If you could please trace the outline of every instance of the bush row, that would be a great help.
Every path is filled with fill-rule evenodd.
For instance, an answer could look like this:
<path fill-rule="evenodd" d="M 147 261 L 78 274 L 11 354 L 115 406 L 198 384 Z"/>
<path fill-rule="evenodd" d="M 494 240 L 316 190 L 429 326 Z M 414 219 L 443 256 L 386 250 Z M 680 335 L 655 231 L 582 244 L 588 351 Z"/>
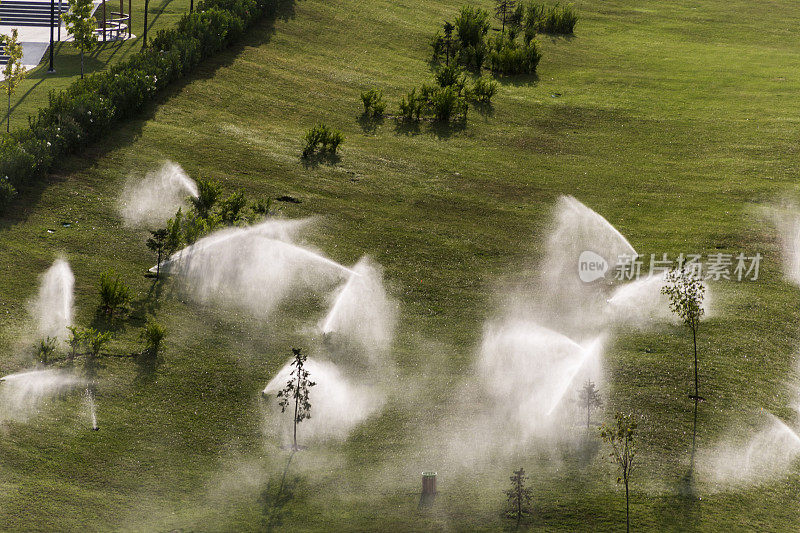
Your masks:
<path fill-rule="evenodd" d="M 174 81 L 188 74 L 204 59 L 228 46 L 241 37 L 247 28 L 258 19 L 275 15 L 280 5 L 291 0 L 202 0 L 194 13 L 184 15 L 174 28 L 159 31 L 154 39 L 138 53 L 104 71 L 76 81 L 65 90 L 50 93 L 48 105 L 29 118 L 29 127 L 0 138 L 0 211 L 15 194 L 14 188 L 28 184 L 45 173 L 62 157 L 80 150 L 112 129 L 117 121 L 134 116 L 158 92 Z"/>

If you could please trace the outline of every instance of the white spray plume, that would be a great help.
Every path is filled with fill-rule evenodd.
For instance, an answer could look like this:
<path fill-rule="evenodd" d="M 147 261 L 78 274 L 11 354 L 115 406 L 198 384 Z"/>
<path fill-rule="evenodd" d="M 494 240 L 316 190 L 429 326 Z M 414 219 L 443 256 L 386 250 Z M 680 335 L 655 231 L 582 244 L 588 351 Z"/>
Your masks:
<path fill-rule="evenodd" d="M 353 272 L 346 281 L 332 296 L 330 309 L 319 325 L 323 334 L 336 337 L 347 342 L 355 343 L 368 353 L 379 359 L 379 355 L 391 346 L 396 320 L 397 306 L 387 295 L 383 285 L 381 268 L 365 256 L 353 268 Z"/>
<path fill-rule="evenodd" d="M 749 441 L 742 445 L 723 444 L 709 450 L 700 456 L 699 463 L 708 472 L 713 481 L 730 485 L 751 485 L 786 473 L 788 468 L 800 455 L 800 437 L 797 432 L 769 412 L 763 411 L 765 421 L 761 428 Z"/>
<path fill-rule="evenodd" d="M 346 378 L 334 363 L 307 358 L 305 368 L 309 373 L 309 380 L 316 383 L 309 390 L 309 398 L 311 405 L 311 418 L 302 422 L 298 428 L 298 442 L 315 440 L 334 439 L 344 439 L 355 426 L 362 422 L 382 407 L 384 400 L 383 395 L 372 388 L 353 383 Z M 266 386 L 263 393 L 267 398 L 269 413 L 273 428 L 281 431 L 285 438 L 290 438 L 294 411 L 292 405 L 281 414 L 275 395 L 286 386 L 293 368 L 290 360 Z"/>
<path fill-rule="evenodd" d="M 787 201 L 778 206 L 765 209 L 764 211 L 777 230 L 785 277 L 793 284 L 800 286 L 800 209 L 795 203 Z"/>
<path fill-rule="evenodd" d="M 178 252 L 161 264 L 162 272 L 179 277 L 189 293 L 200 302 L 219 302 L 232 304 L 261 315 L 268 313 L 283 300 L 298 292 L 324 290 L 355 272 L 310 249 L 291 242 L 292 238 L 308 221 L 268 221 L 255 226 L 244 228 L 228 228 L 215 232 Z"/>
<path fill-rule="evenodd" d="M 516 421 L 522 438 L 550 433 L 565 421 L 559 416 L 568 405 L 575 392 L 587 378 L 599 383 L 602 378 L 601 369 L 602 337 L 595 338 L 582 345 L 559 333 L 530 322 L 519 321 L 489 326 L 484 335 L 478 367 L 484 386 L 495 402 L 496 412 Z"/>
<path fill-rule="evenodd" d="M 68 334 L 67 327 L 72 325 L 73 313 L 73 292 L 75 278 L 67 262 L 63 259 L 58 259 L 53 264 L 41 277 L 38 295 L 30 307 L 36 321 L 37 335 L 41 338 L 51 337 L 63 340 L 67 338 Z"/>
<path fill-rule="evenodd" d="M 70 373 L 53 369 L 47 370 L 34 370 L 8 375 L 0 379 L 0 420 L 25 420 L 36 413 L 40 406 L 50 398 L 68 391 L 83 384 L 82 379 Z"/>
<path fill-rule="evenodd" d="M 167 160 L 158 170 L 147 173 L 143 179 L 130 178 L 123 190 L 120 202 L 120 212 L 126 224 L 132 226 L 138 226 L 146 224 L 155 224 L 160 226 L 182 206 L 188 196 L 197 197 L 199 193 L 196 183 L 188 176 L 180 166 Z"/>

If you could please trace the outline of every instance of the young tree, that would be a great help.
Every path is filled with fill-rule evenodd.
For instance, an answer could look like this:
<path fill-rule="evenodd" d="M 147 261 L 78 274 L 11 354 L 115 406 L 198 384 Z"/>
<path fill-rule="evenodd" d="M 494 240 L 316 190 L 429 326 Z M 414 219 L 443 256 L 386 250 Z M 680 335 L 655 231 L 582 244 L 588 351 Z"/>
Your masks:
<path fill-rule="evenodd" d="M 697 331 L 704 312 L 702 305 L 705 293 L 705 287 L 701 279 L 693 273 L 687 271 L 683 267 L 670 271 L 667 276 L 667 283 L 660 291 L 669 298 L 670 308 L 692 332 L 694 355 L 694 382 L 695 388 L 694 395 L 689 397 L 697 401 L 704 399 L 699 395 L 698 368 Z"/>
<path fill-rule="evenodd" d="M 602 425 L 600 431 L 602 439 L 609 443 L 612 448 L 611 458 L 619 467 L 621 474 L 617 479 L 617 483 L 624 483 L 626 499 L 626 531 L 630 532 L 629 485 L 630 475 L 633 469 L 636 452 L 635 435 L 637 425 L 632 416 L 617 412 L 615 416 L 615 424 L 611 426 Z"/>
<path fill-rule="evenodd" d="M 10 132 L 11 102 L 11 97 L 25 76 L 25 70 L 22 65 L 23 49 L 21 43 L 18 42 L 18 31 L 15 27 L 9 35 L 0 35 L 0 44 L 4 45 L 4 52 L 8 57 L 8 61 L 2 71 L 4 78 L 5 89 L 7 94 L 7 132 Z"/>
<path fill-rule="evenodd" d="M 36 348 L 36 352 L 39 359 L 43 364 L 47 364 L 50 356 L 55 352 L 57 339 L 49 336 L 44 339 L 42 339 L 37 343 Z"/>
<path fill-rule="evenodd" d="M 515 14 L 516 0 L 495 0 L 495 15 L 502 25 L 502 33 L 504 34 L 506 25 L 511 22 Z"/>
<path fill-rule="evenodd" d="M 316 384 L 309 380 L 309 373 L 305 368 L 306 356 L 302 353 L 302 349 L 292 348 L 294 358 L 291 364 L 293 369 L 285 387 L 276 394 L 279 399 L 279 404 L 283 413 L 289 405 L 294 401 L 294 419 L 293 450 L 298 450 L 297 439 L 297 425 L 305 419 L 310 419 L 311 404 L 309 398 L 309 389 Z"/>
<path fill-rule="evenodd" d="M 115 312 L 120 311 L 131 301 L 130 289 L 121 281 L 121 277 L 110 271 L 103 274 L 100 279 L 100 286 L 99 290 L 100 296 L 100 309 L 113 321 Z"/>
<path fill-rule="evenodd" d="M 84 54 L 92 50 L 96 44 L 98 39 L 95 30 L 97 26 L 96 20 L 92 14 L 92 10 L 93 4 L 92 0 L 68 0 L 68 11 L 62 15 L 65 24 L 68 32 L 73 36 L 73 42 L 80 52 L 81 64 L 81 80 L 84 76 Z"/>
<path fill-rule="evenodd" d="M 109 332 L 100 332 L 93 328 L 89 328 L 84 331 L 86 345 L 88 345 L 90 358 L 93 359 L 97 358 L 103 349 L 108 345 L 113 335 Z"/>
<path fill-rule="evenodd" d="M 68 326 L 68 330 L 71 332 L 67 343 L 70 348 L 70 353 L 69 357 L 71 361 L 77 356 L 80 349 L 86 340 L 86 331 L 74 326 Z"/>
<path fill-rule="evenodd" d="M 446 55 L 446 66 L 449 66 L 449 61 L 450 59 L 453 40 L 453 32 L 455 28 L 453 24 L 448 21 L 443 25 L 444 35 L 444 40 Z"/>
<path fill-rule="evenodd" d="M 141 334 L 141 338 L 145 343 L 145 349 L 143 353 L 154 357 L 157 355 L 161 347 L 163 340 L 166 335 L 166 329 L 154 320 L 150 318 L 148 318 L 145 328 Z"/>
<path fill-rule="evenodd" d="M 587 425 L 587 430 L 590 426 L 590 416 L 592 408 L 598 408 L 602 406 L 602 400 L 599 391 L 591 380 L 587 380 L 584 384 L 579 393 L 581 403 L 586 407 L 587 417 L 586 421 Z"/>
<path fill-rule="evenodd" d="M 160 267 L 162 259 L 167 247 L 169 235 L 168 229 L 159 229 L 150 232 L 151 236 L 146 242 L 146 246 L 152 251 L 157 254 L 157 267 L 156 278 L 158 281 L 160 274 Z"/>
<path fill-rule="evenodd" d="M 198 197 L 189 197 L 199 217 L 203 219 L 207 219 L 212 209 L 216 204 L 222 192 L 221 185 L 216 181 L 212 179 L 200 179 L 197 181 L 198 191 Z"/>
<path fill-rule="evenodd" d="M 509 510 L 509 516 L 516 519 L 517 527 L 520 525 L 521 520 L 525 514 L 529 514 L 531 511 L 530 507 L 532 498 L 532 489 L 526 487 L 528 477 L 524 471 L 524 467 L 514 471 L 510 478 L 511 482 L 511 488 L 505 491 Z"/>

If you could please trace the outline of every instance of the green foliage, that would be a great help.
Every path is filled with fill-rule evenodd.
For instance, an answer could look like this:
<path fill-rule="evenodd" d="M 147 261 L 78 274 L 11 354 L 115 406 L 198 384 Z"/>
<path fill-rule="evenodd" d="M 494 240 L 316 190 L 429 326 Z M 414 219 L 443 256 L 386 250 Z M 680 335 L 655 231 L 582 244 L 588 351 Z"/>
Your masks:
<path fill-rule="evenodd" d="M 496 93 L 498 89 L 498 83 L 490 77 L 486 76 L 483 76 L 476 79 L 471 90 L 471 96 L 477 101 L 486 104 L 490 103 L 492 98 Z"/>
<path fill-rule="evenodd" d="M 284 388 L 277 393 L 282 413 L 294 402 L 294 415 L 293 419 L 294 431 L 294 450 L 298 449 L 297 444 L 297 425 L 306 419 L 311 419 L 311 404 L 309 398 L 309 389 L 315 385 L 315 382 L 309 380 L 309 373 L 305 368 L 306 356 L 303 354 L 301 349 L 293 348 L 293 359 L 291 363 L 292 370 L 289 378 Z"/>
<path fill-rule="evenodd" d="M 152 356 L 156 356 L 161 348 L 164 339 L 166 335 L 166 329 L 152 318 L 148 318 L 147 322 L 144 329 L 141 333 L 140 337 L 145 344 L 144 354 Z"/>
<path fill-rule="evenodd" d="M 85 345 L 87 338 L 87 331 L 74 326 L 68 326 L 67 328 L 70 333 L 67 343 L 70 349 L 69 358 L 71 360 L 78 356 L 82 347 Z"/>
<path fill-rule="evenodd" d="M 402 97 L 399 105 L 401 118 L 408 121 L 419 120 L 421 115 L 424 102 L 415 88 L 405 96 Z"/>
<path fill-rule="evenodd" d="M 516 12 L 517 2 L 516 0 L 495 0 L 495 17 L 501 24 L 501 31 L 505 32 L 506 28 L 514 24 Z"/>
<path fill-rule="evenodd" d="M 509 36 L 500 36 L 491 40 L 490 45 L 491 50 L 488 57 L 489 67 L 494 73 L 508 75 L 531 74 L 535 73 L 541 57 L 537 41 L 535 39 L 520 45 Z"/>
<path fill-rule="evenodd" d="M 459 93 L 464 90 L 466 82 L 466 76 L 462 68 L 458 65 L 454 63 L 454 64 L 440 68 L 437 72 L 435 77 L 437 82 L 440 87 L 454 87 Z"/>
<path fill-rule="evenodd" d="M 113 320 L 115 314 L 122 312 L 131 300 L 130 289 L 121 281 L 121 277 L 112 271 L 101 274 L 99 290 L 100 302 L 100 310 Z"/>
<path fill-rule="evenodd" d="M 57 339 L 48 336 L 44 339 L 42 339 L 35 345 L 37 359 L 43 364 L 47 364 L 51 355 L 55 352 L 57 344 Z"/>
<path fill-rule="evenodd" d="M 146 242 L 146 247 L 157 254 L 157 269 L 156 278 L 160 277 L 160 266 L 162 261 L 162 257 L 165 252 L 169 235 L 169 230 L 165 228 L 151 231 L 151 237 Z"/>
<path fill-rule="evenodd" d="M 526 40 L 532 40 L 536 33 L 561 34 L 572 34 L 578 19 L 577 11 L 572 4 L 562 5 L 557 3 L 549 8 L 544 4 L 534 0 L 528 3 L 524 10 L 522 22 Z"/>
<path fill-rule="evenodd" d="M 383 92 L 378 89 L 371 89 L 361 93 L 361 97 L 364 108 L 364 114 L 375 117 L 379 117 L 383 115 L 387 106 L 383 98 Z"/>
<path fill-rule="evenodd" d="M 579 392 L 579 400 L 582 406 L 585 406 L 587 414 L 586 424 L 589 429 L 591 422 L 591 412 L 592 408 L 600 408 L 603 403 L 599 391 L 593 381 L 587 380 L 581 388 Z"/>
<path fill-rule="evenodd" d="M 85 147 L 88 143 L 101 137 L 118 124 L 119 120 L 135 116 L 154 95 L 172 82 L 192 72 L 202 60 L 232 44 L 253 23 L 266 15 L 274 16 L 283 0 L 203 0 L 194 13 L 184 15 L 175 28 L 160 31 L 143 49 L 104 71 L 76 81 L 64 91 L 50 93 L 49 104 L 29 120 L 30 126 L 0 140 L 0 176 L 7 176 L 13 186 L 18 187 L 42 176 L 61 158 Z M 88 30 L 93 21 L 85 17 L 86 0 L 73 0 L 76 9 L 65 15 L 65 23 L 77 25 L 75 31 L 87 37 L 84 50 L 89 50 L 92 45 Z"/>
<path fill-rule="evenodd" d="M 11 183 L 7 176 L 2 176 L 0 179 L 0 215 L 2 215 L 11 203 L 17 194 L 16 190 Z"/>
<path fill-rule="evenodd" d="M 555 4 L 549 11 L 546 16 L 542 27 L 542 32 L 550 34 L 572 34 L 578 19 L 577 12 L 572 4 L 565 5 Z"/>
<path fill-rule="evenodd" d="M 406 96 L 401 99 L 400 106 L 400 116 L 403 120 L 412 121 L 418 121 L 421 117 L 440 122 L 448 122 L 456 120 L 466 121 L 469 106 L 463 85 L 453 85 L 444 87 L 423 85 L 418 90 L 414 89 Z"/>
<path fill-rule="evenodd" d="M 197 180 L 198 196 L 189 198 L 196 212 L 200 218 L 206 219 L 210 216 L 211 211 L 216 204 L 222 192 L 221 184 L 217 180 L 201 178 Z"/>
<path fill-rule="evenodd" d="M 74 44 L 81 54 L 81 78 L 84 78 L 83 58 L 85 53 L 90 52 L 98 42 L 98 38 L 94 31 L 97 27 L 97 22 L 92 14 L 93 4 L 93 0 L 68 0 L 68 9 L 66 13 L 62 14 L 62 18 L 65 24 L 68 33 L 72 35 Z"/>
<path fill-rule="evenodd" d="M 462 7 L 455 20 L 454 26 L 459 43 L 461 48 L 473 47 L 474 48 L 482 45 L 490 29 L 490 17 L 488 11 L 468 5 Z"/>
<path fill-rule="evenodd" d="M 88 353 L 91 359 L 97 358 L 100 354 L 109 344 L 112 338 L 112 332 L 101 332 L 93 328 L 87 328 L 83 333 L 84 342 L 88 349 Z"/>
<path fill-rule="evenodd" d="M 174 217 L 168 220 L 166 228 L 167 232 L 167 236 L 165 244 L 165 251 L 168 256 L 171 255 L 181 248 L 184 242 L 183 225 L 184 215 L 183 217 L 182 208 L 179 208 Z"/>
<path fill-rule="evenodd" d="M 232 194 L 220 203 L 220 215 L 222 224 L 227 225 L 233 225 L 239 222 L 242 218 L 243 212 L 247 205 L 247 200 L 244 191 L 239 191 Z"/>
<path fill-rule="evenodd" d="M 7 57 L 7 62 L 2 71 L 4 78 L 3 82 L 6 92 L 8 105 L 7 126 L 7 131 L 10 131 L 11 97 L 14 93 L 19 85 L 25 77 L 26 71 L 22 65 L 23 51 L 22 45 L 18 40 L 18 30 L 14 27 L 10 35 L 0 35 L 0 44 L 4 44 L 4 53 Z"/>
<path fill-rule="evenodd" d="M 308 158 L 318 152 L 324 154 L 335 155 L 339 147 L 344 140 L 343 134 L 337 130 L 330 128 L 323 123 L 316 125 L 304 135 L 304 141 L 305 143 L 302 154 L 304 158 Z"/>
<path fill-rule="evenodd" d="M 507 500 L 507 515 L 515 519 L 518 526 L 524 516 L 531 513 L 532 490 L 527 486 L 528 477 L 523 468 L 514 471 L 510 478 L 511 486 L 505 493 Z"/>
<path fill-rule="evenodd" d="M 610 456 L 613 462 L 618 466 L 620 474 L 617 478 L 618 483 L 624 484 L 626 496 L 626 519 L 628 532 L 630 528 L 629 497 L 629 483 L 637 451 L 636 446 L 636 436 L 637 424 L 631 415 L 618 412 L 615 415 L 615 423 L 610 426 L 604 424 L 600 428 L 601 438 L 611 446 L 612 450 Z"/>

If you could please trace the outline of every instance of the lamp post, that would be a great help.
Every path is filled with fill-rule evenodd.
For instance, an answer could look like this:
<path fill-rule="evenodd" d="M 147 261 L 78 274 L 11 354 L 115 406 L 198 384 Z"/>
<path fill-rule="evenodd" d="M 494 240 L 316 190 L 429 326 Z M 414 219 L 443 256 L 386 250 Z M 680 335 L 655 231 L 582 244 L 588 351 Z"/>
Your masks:
<path fill-rule="evenodd" d="M 47 71 L 49 73 L 55 73 L 54 64 L 54 30 L 55 8 L 55 0 L 50 0 L 50 35 L 49 39 L 50 43 L 49 50 L 49 67 Z"/>

